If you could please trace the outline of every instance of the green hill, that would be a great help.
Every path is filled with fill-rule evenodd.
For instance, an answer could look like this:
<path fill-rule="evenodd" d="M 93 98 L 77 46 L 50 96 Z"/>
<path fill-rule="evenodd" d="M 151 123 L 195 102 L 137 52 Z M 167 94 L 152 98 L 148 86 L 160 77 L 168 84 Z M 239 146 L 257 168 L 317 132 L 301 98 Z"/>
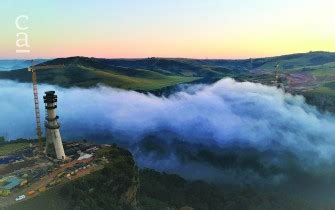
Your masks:
<path fill-rule="evenodd" d="M 38 81 L 41 83 L 45 83 L 58 85 L 66 87 L 74 86 L 83 87 L 90 87 L 99 84 L 126 89 L 141 90 L 150 90 L 159 89 L 168 86 L 172 86 L 181 83 L 191 82 L 200 78 L 197 77 L 188 77 L 181 75 L 165 75 L 158 72 L 142 69 L 136 69 L 124 67 L 120 67 L 108 65 L 101 61 L 104 59 L 95 59 L 75 57 L 76 58 L 57 59 L 43 64 L 43 65 L 62 64 L 66 66 L 61 69 L 49 69 L 38 71 Z M 24 69 L 16 70 L 4 72 L 0 72 L 0 78 L 15 80 L 21 82 L 31 82 L 31 73 Z"/>
<path fill-rule="evenodd" d="M 166 58 L 126 59 L 110 59 L 79 57 L 60 58 L 48 61 L 39 65 L 65 64 L 63 69 L 50 69 L 38 71 L 38 82 L 59 85 L 65 87 L 91 87 L 100 84 L 118 88 L 142 91 L 160 92 L 168 90 L 167 87 L 172 87 L 179 84 L 186 83 L 209 83 L 214 82 L 224 77 L 231 77 L 241 81 L 247 81 L 256 82 L 273 86 L 275 77 L 275 65 L 280 64 L 280 76 L 286 91 L 293 93 L 302 94 L 306 96 L 309 102 L 329 111 L 335 111 L 335 98 L 334 93 L 335 89 L 334 85 L 335 79 L 335 53 L 327 52 L 311 52 L 264 58 L 234 60 L 216 59 L 200 59 Z M 31 82 L 31 73 L 24 69 L 9 71 L 0 71 L 0 79 L 9 79 L 21 82 Z"/>
<path fill-rule="evenodd" d="M 61 69 L 54 69 L 40 70 L 38 73 L 38 79 L 40 83 L 44 83 L 55 84 L 67 87 L 73 86 L 86 87 L 94 86 L 98 84 L 127 89 L 151 91 L 178 84 L 191 82 L 199 80 L 203 81 L 205 80 L 214 81 L 227 76 L 242 80 L 253 79 L 264 83 L 269 82 L 274 79 L 274 66 L 279 63 L 283 75 L 287 76 L 299 74 L 300 77 L 295 77 L 294 80 L 290 77 L 286 79 L 293 81 L 292 87 L 299 83 L 299 86 L 319 86 L 334 80 L 335 58 L 335 53 L 323 52 L 312 52 L 306 53 L 288 55 L 273 57 L 241 60 L 207 59 L 159 58 L 135 59 L 107 59 L 80 57 L 58 58 L 39 65 L 65 64 L 65 68 Z M 0 72 L 0 78 L 16 80 L 22 82 L 31 82 L 31 74 L 24 69 L 10 71 Z M 310 77 L 314 82 L 307 81 L 309 84 L 303 81 L 306 77 Z M 264 80 L 264 74 L 268 77 Z"/>

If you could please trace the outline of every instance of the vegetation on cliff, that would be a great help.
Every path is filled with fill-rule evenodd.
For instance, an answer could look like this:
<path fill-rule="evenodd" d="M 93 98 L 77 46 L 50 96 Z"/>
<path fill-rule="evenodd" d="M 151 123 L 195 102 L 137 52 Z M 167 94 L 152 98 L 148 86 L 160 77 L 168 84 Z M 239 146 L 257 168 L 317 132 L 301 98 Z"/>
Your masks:
<path fill-rule="evenodd" d="M 70 209 L 97 209 L 137 209 L 137 199 L 136 199 L 138 184 L 139 186 L 138 177 L 138 171 L 131 153 L 127 150 L 114 146 L 111 147 L 104 147 L 97 152 L 97 158 L 102 159 L 106 159 L 108 162 L 102 170 L 91 174 L 77 181 L 69 183 L 60 190 L 65 200 L 69 201 Z"/>
<path fill-rule="evenodd" d="M 211 184 L 201 181 L 189 181 L 184 179 L 177 175 L 162 173 L 150 169 L 140 170 L 140 180 L 141 186 L 139 192 L 139 199 L 142 210 L 182 209 L 185 205 L 197 210 L 284 210 L 323 210 L 334 209 L 335 205 L 324 202 L 314 202 L 305 197 L 302 197 L 281 191 L 259 189 L 248 187 L 226 186 L 222 186 Z"/>

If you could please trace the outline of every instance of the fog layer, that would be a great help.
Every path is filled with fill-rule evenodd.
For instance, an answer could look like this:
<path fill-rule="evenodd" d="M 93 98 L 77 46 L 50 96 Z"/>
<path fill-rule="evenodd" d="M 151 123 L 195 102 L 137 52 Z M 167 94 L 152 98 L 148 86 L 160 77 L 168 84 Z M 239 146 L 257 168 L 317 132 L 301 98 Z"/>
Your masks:
<path fill-rule="evenodd" d="M 171 140 L 182 142 L 188 148 L 195 144 L 197 148 L 214 148 L 218 152 L 229 148 L 252 149 L 265 155 L 269 150 L 273 155 L 268 158 L 259 160 L 264 166 L 273 164 L 279 166 L 287 164 L 279 154 L 291 154 L 298 163 L 305 163 L 301 168 L 314 169 L 323 164 L 333 164 L 335 149 L 335 119 L 332 115 L 318 112 L 316 108 L 306 104 L 303 97 L 290 95 L 276 88 L 248 82 L 240 83 L 228 78 L 223 79 L 212 85 L 202 85 L 190 86 L 168 97 L 160 97 L 135 92 L 116 89 L 102 86 L 90 89 L 71 88 L 67 89 L 46 85 L 39 86 L 41 99 L 45 90 L 56 90 L 59 100 L 58 109 L 63 137 L 68 140 L 84 138 L 92 140 L 110 142 L 117 140 L 130 145 L 137 145 L 132 147 L 140 163 L 145 166 L 175 171 L 180 169 L 185 161 L 176 150 L 166 148 L 163 158 L 157 163 L 157 154 L 153 156 L 152 150 L 144 151 L 140 143 L 150 135 L 155 135 L 149 139 L 154 144 L 161 145 L 162 141 L 167 141 L 171 147 Z M 31 138 L 35 136 L 32 88 L 30 84 L 17 83 L 10 81 L 0 81 L 0 134 L 9 139 L 24 138 Z M 212 164 L 206 159 L 210 168 L 214 171 L 228 169 L 218 164 Z M 184 168 L 196 165 L 205 165 L 196 160 Z M 283 174 L 277 172 L 277 177 Z M 248 168 L 242 170 L 253 170 Z"/>

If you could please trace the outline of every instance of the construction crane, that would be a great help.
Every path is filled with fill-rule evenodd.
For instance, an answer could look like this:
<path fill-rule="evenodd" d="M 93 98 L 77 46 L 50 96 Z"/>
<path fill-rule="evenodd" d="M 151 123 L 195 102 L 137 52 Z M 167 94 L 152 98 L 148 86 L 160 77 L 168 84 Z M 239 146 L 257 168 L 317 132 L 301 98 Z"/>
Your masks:
<path fill-rule="evenodd" d="M 32 73 L 32 81 L 33 87 L 34 101 L 35 109 L 36 125 L 36 129 L 38 140 L 39 149 L 41 154 L 43 153 L 42 133 L 40 116 L 39 101 L 37 83 L 37 78 L 36 71 L 38 70 L 56 68 L 64 68 L 64 65 L 45 65 L 35 66 L 32 60 L 32 64 L 29 68 L 28 66 L 28 71 Z"/>
<path fill-rule="evenodd" d="M 275 69 L 275 79 L 274 83 L 276 87 L 280 88 L 281 87 L 280 74 L 280 65 L 278 64 L 276 64 Z"/>

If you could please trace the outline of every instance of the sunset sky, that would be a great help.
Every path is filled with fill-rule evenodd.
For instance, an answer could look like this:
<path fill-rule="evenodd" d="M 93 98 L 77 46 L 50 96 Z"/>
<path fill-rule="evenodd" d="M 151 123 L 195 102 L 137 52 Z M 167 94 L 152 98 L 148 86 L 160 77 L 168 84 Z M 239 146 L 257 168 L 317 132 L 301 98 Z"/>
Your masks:
<path fill-rule="evenodd" d="M 320 50 L 327 51 L 335 51 L 335 0 L 205 0 L 91 0 L 2 0 L 0 10 L 1 37 L 0 42 L 0 58 L 47 58 L 77 56 L 83 56 L 113 58 L 118 57 L 128 58 L 135 57 L 179 57 L 202 58 L 242 58 L 259 57 Z M 24 32 L 28 34 L 31 53 L 25 54 L 16 53 L 16 33 L 20 32 L 15 25 L 15 18 L 20 15 L 26 15 L 30 18 L 25 24 L 30 28 Z"/>

